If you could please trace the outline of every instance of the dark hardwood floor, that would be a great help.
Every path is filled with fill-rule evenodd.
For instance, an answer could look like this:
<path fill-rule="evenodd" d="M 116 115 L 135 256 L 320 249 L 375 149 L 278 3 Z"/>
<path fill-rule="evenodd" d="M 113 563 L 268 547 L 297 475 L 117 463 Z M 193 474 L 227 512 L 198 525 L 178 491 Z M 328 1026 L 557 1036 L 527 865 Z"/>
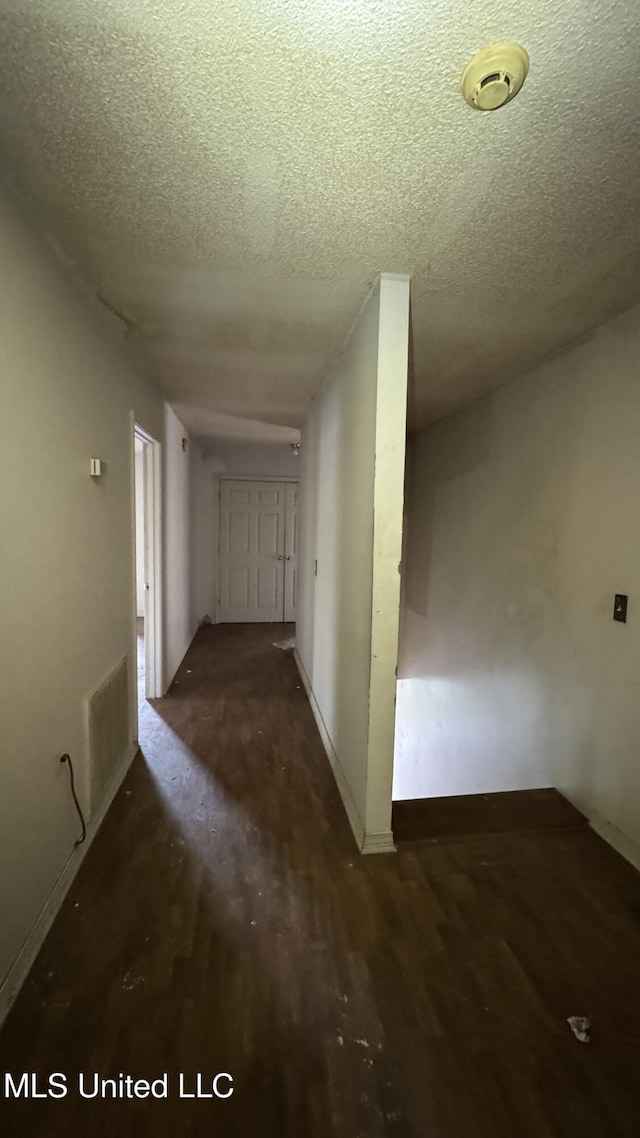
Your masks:
<path fill-rule="evenodd" d="M 493 833 L 512 833 L 518 831 L 544 831 L 571 828 L 585 828 L 588 824 L 587 819 L 554 788 L 396 801 L 393 805 L 392 824 L 395 841 L 438 840 L 444 837 L 468 837 Z"/>
<path fill-rule="evenodd" d="M 587 828 L 442 838 L 438 844 L 411 843 L 394 855 L 363 858 L 356 851 L 292 656 L 271 646 L 283 636 L 283 626 L 221 626 L 201 628 L 168 697 L 147 708 L 142 719 L 142 748 L 80 871 L 71 892 L 0 1035 L 0 1072 L 66 1073 L 71 1091 L 64 1100 L 0 1101 L 0 1134 L 28 1136 L 299 1138 L 636 1138 L 640 1132 L 640 876 Z M 149 1079 L 168 1073 L 168 1100 L 83 1100 L 76 1092 L 78 1074 Z M 226 1101 L 178 1098 L 179 1072 L 191 1088 L 197 1071 L 209 1080 L 218 1070 L 232 1073 L 236 1092 Z M 592 1015 L 592 1042 L 579 1044 L 565 1022 L 572 1013 Z"/>

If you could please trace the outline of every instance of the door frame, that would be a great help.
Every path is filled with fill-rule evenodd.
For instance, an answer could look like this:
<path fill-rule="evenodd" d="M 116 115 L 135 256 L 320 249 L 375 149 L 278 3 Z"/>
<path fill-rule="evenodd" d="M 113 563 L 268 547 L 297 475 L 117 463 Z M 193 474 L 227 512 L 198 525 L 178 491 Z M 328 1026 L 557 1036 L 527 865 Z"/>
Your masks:
<path fill-rule="evenodd" d="M 135 533 L 135 439 L 143 442 L 143 489 L 145 580 L 145 698 L 160 698 L 164 693 L 163 656 L 162 540 L 161 483 L 161 443 L 136 421 L 132 413 L 131 445 L 132 449 L 132 470 L 133 524 Z M 134 540 L 133 557 L 134 600 L 134 637 L 136 633 L 137 605 L 136 600 L 136 552 Z"/>
<path fill-rule="evenodd" d="M 220 594 L 220 537 L 221 515 L 221 482 L 226 481 L 238 481 L 292 484 L 300 484 L 300 476 L 279 476 L 252 474 L 235 474 L 224 470 L 224 472 L 217 472 L 212 475 L 213 489 L 213 501 L 215 512 L 215 516 L 213 520 L 214 535 L 214 570 L 213 591 L 215 623 L 219 623 Z"/>
<path fill-rule="evenodd" d="M 285 563 L 283 587 L 284 596 L 283 601 L 283 615 L 285 623 L 295 623 L 296 618 L 290 614 L 298 612 L 297 600 L 299 576 L 299 550 L 296 546 L 295 539 L 297 535 L 299 547 L 300 485 L 299 480 L 288 485 L 285 494 L 286 499 L 285 510 Z M 289 500 L 294 497 L 289 492 L 289 485 L 297 490 L 297 504 Z M 290 517 L 290 505 L 291 507 L 291 517 L 297 518 L 297 525 L 289 527 L 287 523 Z M 288 567 L 286 563 L 295 559 L 294 566 Z M 293 568 L 294 575 L 293 579 L 288 569 Z"/>

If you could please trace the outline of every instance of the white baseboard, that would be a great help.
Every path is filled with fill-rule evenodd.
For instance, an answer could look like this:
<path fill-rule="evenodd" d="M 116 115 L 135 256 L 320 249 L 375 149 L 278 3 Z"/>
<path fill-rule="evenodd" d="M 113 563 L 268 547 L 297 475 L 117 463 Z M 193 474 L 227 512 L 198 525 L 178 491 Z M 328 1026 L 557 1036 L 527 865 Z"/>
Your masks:
<path fill-rule="evenodd" d="M 640 846 L 626 835 L 619 830 L 611 823 L 605 820 L 596 814 L 590 814 L 589 821 L 591 828 L 637 869 L 640 870 Z"/>
<path fill-rule="evenodd" d="M 309 678 L 297 650 L 294 649 L 293 655 L 307 695 L 344 807 L 358 848 L 362 854 L 386 853 L 397 852 L 391 831 L 382 833 L 367 833 L 352 796 L 311 686 Z"/>
<path fill-rule="evenodd" d="M 27 976 L 92 842 L 139 748 L 138 742 L 134 741 L 130 745 L 116 771 L 98 809 L 88 824 L 85 841 L 73 850 L 49 897 L 0 988 L 0 1027 L 4 1021 Z"/>
<path fill-rule="evenodd" d="M 367 832 L 365 834 L 361 851 L 364 854 L 396 853 L 397 851 L 392 831 L 373 832 Z"/>

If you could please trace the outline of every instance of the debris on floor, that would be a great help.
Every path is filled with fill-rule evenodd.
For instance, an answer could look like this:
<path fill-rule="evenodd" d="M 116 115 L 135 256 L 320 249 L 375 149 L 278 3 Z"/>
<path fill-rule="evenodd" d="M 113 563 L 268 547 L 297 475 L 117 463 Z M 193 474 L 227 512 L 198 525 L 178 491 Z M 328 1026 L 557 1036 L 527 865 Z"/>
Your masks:
<path fill-rule="evenodd" d="M 587 1016 L 569 1016 L 567 1020 L 571 1030 L 578 1041 L 585 1043 L 590 1042 L 591 1018 Z"/>
<path fill-rule="evenodd" d="M 277 648 L 283 651 L 293 651 L 296 645 L 295 641 L 295 637 L 291 637 L 278 642 L 273 642 L 273 647 Z"/>

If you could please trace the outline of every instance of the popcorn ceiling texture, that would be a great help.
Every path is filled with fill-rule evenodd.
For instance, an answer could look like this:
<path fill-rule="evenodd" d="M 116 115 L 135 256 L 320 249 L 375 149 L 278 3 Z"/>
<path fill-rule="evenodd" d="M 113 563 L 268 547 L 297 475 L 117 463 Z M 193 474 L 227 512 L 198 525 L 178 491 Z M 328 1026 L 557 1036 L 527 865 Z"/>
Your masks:
<path fill-rule="evenodd" d="M 299 425 L 309 399 L 341 346 L 376 272 L 412 274 L 412 423 L 419 426 L 497 385 L 640 299 L 640 124 L 635 82 L 640 54 L 640 12 L 636 0 L 509 0 L 471 4 L 457 0 L 32 0 L 0 0 L 0 150 L 3 172 L 93 288 L 135 323 L 130 342 L 144 355 L 154 376 L 198 431 L 211 415 L 239 416 L 292 427 Z M 493 115 L 470 111 L 458 92 L 459 73 L 477 49 L 500 38 L 520 41 L 531 54 L 531 72 L 518 99 Z"/>

